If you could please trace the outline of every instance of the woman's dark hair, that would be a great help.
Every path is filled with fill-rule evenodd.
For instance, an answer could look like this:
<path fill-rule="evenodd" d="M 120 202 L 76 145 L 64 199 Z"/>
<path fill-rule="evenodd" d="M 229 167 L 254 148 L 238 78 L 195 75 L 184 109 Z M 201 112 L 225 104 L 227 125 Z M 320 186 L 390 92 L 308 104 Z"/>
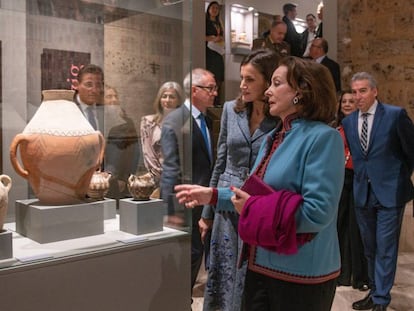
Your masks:
<path fill-rule="evenodd" d="M 347 94 L 352 94 L 352 90 L 348 89 L 346 90 L 344 90 L 340 91 L 340 93 L 338 101 L 338 107 L 336 117 L 336 126 L 338 126 L 342 124 L 342 120 L 343 120 L 345 116 L 342 111 L 342 100 L 344 95 Z"/>
<path fill-rule="evenodd" d="M 253 51 L 244 58 L 241 63 L 240 68 L 248 64 L 251 64 L 264 78 L 270 85 L 271 78 L 274 71 L 277 68 L 280 58 L 281 57 L 272 50 L 268 49 L 259 49 Z M 245 110 L 246 108 L 249 110 L 252 103 L 246 103 L 241 101 L 241 96 L 238 96 L 236 104 L 234 108 L 236 112 L 240 112 Z M 266 106 L 267 110 L 268 110 L 267 104 Z"/>
<path fill-rule="evenodd" d="M 210 16 L 209 10 L 212 5 L 218 5 L 220 8 L 220 4 L 216 1 L 211 1 L 213 2 L 210 2 L 206 10 L 206 20 L 210 20 L 211 17 Z M 220 17 L 220 12 L 219 12 L 215 19 L 216 22 L 221 24 Z"/>
<path fill-rule="evenodd" d="M 308 60 L 292 56 L 289 56 L 281 59 L 279 66 L 287 66 L 287 82 L 289 86 L 296 90 L 299 96 L 298 111 L 299 116 L 305 119 L 324 122 L 328 124 L 334 120 L 337 106 L 337 100 L 334 82 L 332 76 L 329 71 L 324 65 Z"/>

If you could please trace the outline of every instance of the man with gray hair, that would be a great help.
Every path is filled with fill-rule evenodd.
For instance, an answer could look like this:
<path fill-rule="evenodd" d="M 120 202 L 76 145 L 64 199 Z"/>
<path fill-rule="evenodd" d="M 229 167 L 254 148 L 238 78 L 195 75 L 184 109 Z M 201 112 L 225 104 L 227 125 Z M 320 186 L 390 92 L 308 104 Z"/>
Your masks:
<path fill-rule="evenodd" d="M 391 300 L 390 292 L 394 282 L 397 263 L 399 239 L 405 204 L 414 198 L 414 189 L 411 179 L 414 166 L 414 126 L 405 109 L 395 106 L 382 103 L 377 98 L 378 93 L 377 84 L 373 76 L 365 72 L 358 72 L 351 78 L 351 87 L 355 102 L 358 109 L 343 120 L 343 125 L 352 157 L 354 168 L 354 188 L 355 211 L 357 222 L 360 229 L 365 255 L 367 259 L 370 292 L 364 299 L 354 302 L 352 306 L 354 310 L 386 310 Z"/>
<path fill-rule="evenodd" d="M 160 185 L 161 197 L 167 205 L 168 220 L 176 224 L 182 223 L 184 216 L 176 216 L 184 213 L 184 207 L 180 208 L 175 197 L 174 186 L 178 184 L 187 183 L 209 186 L 213 166 L 212 139 L 209 129 L 211 123 L 206 114 L 208 108 L 213 107 L 218 88 L 213 74 L 205 69 L 197 68 L 187 74 L 183 82 L 183 86 L 186 97 L 185 103 L 167 115 L 163 121 L 161 133 L 161 147 L 164 159 L 162 169 Z M 198 206 L 192 210 L 191 268 L 191 289 L 194 286 L 202 260 L 204 250 L 198 225 L 201 215 L 203 206 Z"/>

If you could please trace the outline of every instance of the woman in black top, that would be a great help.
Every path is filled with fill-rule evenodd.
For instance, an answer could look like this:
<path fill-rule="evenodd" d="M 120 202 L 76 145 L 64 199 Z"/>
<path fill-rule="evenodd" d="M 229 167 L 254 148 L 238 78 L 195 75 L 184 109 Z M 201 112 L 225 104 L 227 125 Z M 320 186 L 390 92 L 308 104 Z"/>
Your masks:
<path fill-rule="evenodd" d="M 215 77 L 217 86 L 220 88 L 221 85 L 224 80 L 224 62 L 223 58 L 224 50 L 224 29 L 219 17 L 220 11 L 220 4 L 216 1 L 212 1 L 208 6 L 206 12 L 206 69 L 213 73 Z M 215 99 L 219 99 L 218 95 Z"/>

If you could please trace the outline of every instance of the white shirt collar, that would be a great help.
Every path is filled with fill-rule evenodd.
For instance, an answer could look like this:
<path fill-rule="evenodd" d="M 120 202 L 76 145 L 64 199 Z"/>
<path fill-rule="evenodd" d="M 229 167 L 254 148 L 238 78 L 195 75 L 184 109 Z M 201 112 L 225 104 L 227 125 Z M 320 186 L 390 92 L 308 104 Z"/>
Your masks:
<path fill-rule="evenodd" d="M 86 113 L 86 110 L 87 108 L 92 106 L 94 108 L 96 107 L 96 104 L 90 105 L 88 105 L 81 101 L 79 94 L 75 95 L 77 96 L 77 101 L 79 104 L 83 112 Z M 91 110 L 95 110 L 96 109 L 93 109 Z"/>
<path fill-rule="evenodd" d="M 196 109 L 198 108 L 194 106 L 196 105 L 191 105 L 190 101 L 188 100 L 190 99 L 186 99 L 184 103 L 184 104 L 187 108 L 188 109 L 190 110 L 193 117 L 193 118 L 197 119 L 201 113 L 200 110 Z"/>
<path fill-rule="evenodd" d="M 373 116 L 373 114 L 374 116 L 378 105 L 378 101 L 376 99 L 374 102 L 368 110 L 367 112 L 368 114 Z M 362 118 L 362 113 L 363 112 L 359 111 L 359 117 Z"/>
<path fill-rule="evenodd" d="M 314 60 L 318 63 L 321 63 L 322 61 L 326 56 L 327 55 L 323 55 L 319 57 Z"/>

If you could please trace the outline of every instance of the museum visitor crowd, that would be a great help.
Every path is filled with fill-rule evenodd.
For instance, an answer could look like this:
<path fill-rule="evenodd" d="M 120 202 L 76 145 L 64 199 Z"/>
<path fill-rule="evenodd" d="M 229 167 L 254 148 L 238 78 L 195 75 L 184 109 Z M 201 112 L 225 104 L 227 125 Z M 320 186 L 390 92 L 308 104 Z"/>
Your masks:
<path fill-rule="evenodd" d="M 75 101 L 95 129 L 104 130 L 107 143 L 103 168 L 112 174 L 109 197 L 119 199 L 129 196 L 126 186 L 128 176 L 136 173 L 140 162 L 146 170 L 141 173 L 155 182 L 156 188 L 150 198 L 161 198 L 165 204 L 166 224 L 175 226 L 191 224 L 191 288 L 195 283 L 203 258 L 207 273 L 203 310 L 302 310 L 327 311 L 331 309 L 337 286 L 351 286 L 367 293 L 366 297 L 351 304 L 354 310 L 386 310 L 391 300 L 390 292 L 395 278 L 400 230 L 405 204 L 414 198 L 414 188 L 411 180 L 414 164 L 414 126 L 405 109 L 382 102 L 375 76 L 366 72 L 353 73 L 349 87 L 342 89 L 339 64 L 327 56 L 329 45 L 322 32 L 323 5 L 318 8 L 319 25 L 314 14 L 306 14 L 307 27 L 303 33 L 298 33 L 293 23 L 297 14 L 297 5 L 288 3 L 283 6 L 283 16 L 276 16 L 269 30 L 253 41 L 252 50 L 240 63 L 240 90 L 237 97 L 223 103 L 224 59 L 224 28 L 220 18 L 220 3 L 211 1 L 206 12 L 206 68 L 196 68 L 187 73 L 182 84 L 169 80 L 160 86 L 153 102 L 153 114 L 142 116 L 137 133 L 133 117 L 127 114 L 115 88 L 104 84 L 104 76 L 100 67 L 90 64 L 79 71 Z M 209 109 L 215 107 L 222 108 L 218 139 L 213 135 Z M 98 105 L 103 92 L 105 105 Z M 185 217 L 191 208 L 191 219 Z"/>

